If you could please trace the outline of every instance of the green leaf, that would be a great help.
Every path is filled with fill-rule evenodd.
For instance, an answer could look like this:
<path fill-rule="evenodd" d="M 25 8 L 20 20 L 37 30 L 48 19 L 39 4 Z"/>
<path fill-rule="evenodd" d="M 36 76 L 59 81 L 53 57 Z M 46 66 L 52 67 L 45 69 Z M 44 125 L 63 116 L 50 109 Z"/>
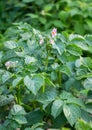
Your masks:
<path fill-rule="evenodd" d="M 79 120 L 78 120 L 75 126 L 75 129 L 78 130 L 92 130 L 92 126 L 91 122 L 89 123 L 85 122 L 85 121 L 81 119 Z"/>
<path fill-rule="evenodd" d="M 66 117 L 65 117 L 63 112 L 61 112 L 61 114 L 57 117 L 53 119 L 52 118 L 53 123 L 52 127 L 54 128 L 62 128 L 67 122 Z M 59 130 L 60 130 L 61 129 L 59 129 Z"/>
<path fill-rule="evenodd" d="M 9 104 L 14 101 L 14 96 L 10 95 L 4 96 L 5 95 L 1 95 L 0 98 L 0 107 L 3 106 L 7 105 L 8 104 Z"/>
<path fill-rule="evenodd" d="M 57 96 L 57 92 L 55 88 L 51 87 L 46 87 L 45 92 L 43 94 L 42 92 L 38 93 L 37 97 L 37 101 L 42 103 L 43 104 L 48 104 L 52 102 L 56 97 Z"/>
<path fill-rule="evenodd" d="M 68 98 L 66 102 L 66 103 L 73 104 L 83 107 L 85 107 L 83 101 L 81 99 L 73 97 L 74 98 Z"/>
<path fill-rule="evenodd" d="M 27 122 L 26 118 L 22 115 L 17 115 L 19 116 L 15 116 L 14 119 L 17 123 L 23 125 L 21 124 L 26 124 Z"/>
<path fill-rule="evenodd" d="M 8 41 L 4 43 L 5 47 L 10 48 L 8 49 L 13 49 L 17 47 L 17 45 L 15 41 Z"/>
<path fill-rule="evenodd" d="M 53 22 L 54 26 L 59 28 L 63 28 L 64 25 L 63 24 L 60 20 L 54 20 Z"/>
<path fill-rule="evenodd" d="M 10 72 L 7 71 L 6 70 L 2 76 L 2 82 L 4 83 L 8 80 L 13 76 Z"/>
<path fill-rule="evenodd" d="M 75 65 L 76 67 L 80 67 L 82 64 L 82 58 L 79 59 L 78 59 L 75 61 Z"/>
<path fill-rule="evenodd" d="M 75 56 L 81 56 L 82 55 L 82 51 L 77 45 L 73 44 L 69 44 L 67 47 L 67 51 L 71 54 Z"/>
<path fill-rule="evenodd" d="M 59 66 L 59 71 L 65 74 L 70 77 L 72 73 L 68 65 L 64 65 L 60 67 Z"/>
<path fill-rule="evenodd" d="M 25 57 L 26 53 L 27 52 L 21 51 L 23 52 L 14 52 L 18 55 L 17 56 L 21 57 Z"/>
<path fill-rule="evenodd" d="M 12 108 L 10 112 L 12 115 L 25 115 L 26 113 L 23 107 L 19 105 L 15 104 Z"/>
<path fill-rule="evenodd" d="M 64 91 L 60 94 L 60 99 L 63 100 L 65 100 L 69 98 L 73 98 L 73 95 L 71 93 Z"/>
<path fill-rule="evenodd" d="M 66 46 L 62 43 L 63 42 L 58 39 L 52 46 L 53 48 L 57 50 L 60 55 L 62 55 L 63 51 L 64 53 L 65 47 Z"/>
<path fill-rule="evenodd" d="M 42 76 L 40 75 L 35 75 L 31 78 L 28 76 L 27 75 L 24 79 L 24 83 L 29 90 L 35 95 L 36 95 L 39 90 L 44 84 L 44 80 Z"/>
<path fill-rule="evenodd" d="M 92 35 L 91 34 L 89 35 L 88 33 L 86 36 L 85 34 L 85 39 L 88 45 L 91 46 L 92 46 Z"/>
<path fill-rule="evenodd" d="M 86 79 L 85 78 L 83 85 L 85 89 L 87 89 L 92 90 L 92 78 L 91 77 Z"/>
<path fill-rule="evenodd" d="M 80 108 L 78 106 L 72 105 L 68 104 L 70 105 L 65 105 L 64 104 L 63 109 L 65 116 L 72 127 L 74 124 L 75 122 L 76 124 L 76 121 L 80 118 L 81 114 Z"/>
<path fill-rule="evenodd" d="M 54 101 L 52 105 L 51 111 L 52 117 L 53 115 L 55 119 L 62 111 L 63 107 L 63 101 L 59 99 L 58 99 Z"/>
<path fill-rule="evenodd" d="M 25 58 L 25 62 L 26 64 L 30 64 L 36 62 L 36 59 L 33 57 L 27 55 Z"/>
<path fill-rule="evenodd" d="M 16 77 L 18 78 L 14 79 L 12 83 L 13 87 L 15 87 L 21 82 L 22 78 L 23 77 Z"/>
<path fill-rule="evenodd" d="M 30 126 L 39 122 L 42 122 L 43 121 L 43 117 L 44 115 L 42 111 L 38 109 L 30 112 L 29 111 L 26 115 L 26 118 L 28 122 L 27 124 L 30 125 Z"/>

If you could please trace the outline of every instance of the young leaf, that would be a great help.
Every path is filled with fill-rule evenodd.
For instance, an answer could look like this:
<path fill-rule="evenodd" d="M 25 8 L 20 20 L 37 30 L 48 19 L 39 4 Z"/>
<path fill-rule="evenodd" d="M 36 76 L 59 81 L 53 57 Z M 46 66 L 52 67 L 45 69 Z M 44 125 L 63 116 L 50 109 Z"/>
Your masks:
<path fill-rule="evenodd" d="M 17 115 L 19 116 L 15 116 L 14 119 L 17 123 L 23 125 L 21 124 L 26 124 L 27 122 L 26 118 L 22 115 Z"/>
<path fill-rule="evenodd" d="M 75 122 L 76 122 L 79 117 L 80 119 L 81 113 L 81 112 L 79 107 L 75 105 L 65 105 L 64 104 L 63 109 L 65 116 L 70 124 L 72 126 L 73 126 Z"/>
<path fill-rule="evenodd" d="M 17 104 L 13 106 L 10 112 L 12 115 L 25 115 L 26 113 L 23 107 L 19 105 L 17 105 Z"/>
<path fill-rule="evenodd" d="M 92 78 L 91 77 L 86 79 L 85 80 L 83 84 L 84 88 L 87 89 L 92 90 Z"/>
<path fill-rule="evenodd" d="M 69 44 L 67 47 L 67 51 L 71 54 L 75 56 L 81 56 L 82 55 L 82 51 L 77 45 L 73 44 Z"/>
<path fill-rule="evenodd" d="M 12 83 L 13 87 L 15 87 L 21 82 L 22 78 L 23 77 L 16 77 L 18 78 L 14 79 Z"/>
<path fill-rule="evenodd" d="M 44 80 L 42 76 L 38 75 L 34 75 L 31 79 L 29 76 L 26 76 L 24 79 L 24 83 L 29 90 L 35 95 L 36 95 L 39 90 L 44 84 Z"/>
<path fill-rule="evenodd" d="M 63 101 L 59 99 L 58 99 L 54 101 L 52 105 L 51 112 L 51 113 L 54 117 L 55 118 L 60 114 L 63 108 Z"/>
<path fill-rule="evenodd" d="M 7 41 L 6 43 L 5 41 L 5 45 L 4 43 L 5 47 L 6 47 L 10 49 L 13 49 L 17 47 L 17 45 L 15 41 Z"/>
<path fill-rule="evenodd" d="M 25 63 L 28 64 L 36 62 L 36 59 L 33 57 L 27 55 L 25 58 Z"/>

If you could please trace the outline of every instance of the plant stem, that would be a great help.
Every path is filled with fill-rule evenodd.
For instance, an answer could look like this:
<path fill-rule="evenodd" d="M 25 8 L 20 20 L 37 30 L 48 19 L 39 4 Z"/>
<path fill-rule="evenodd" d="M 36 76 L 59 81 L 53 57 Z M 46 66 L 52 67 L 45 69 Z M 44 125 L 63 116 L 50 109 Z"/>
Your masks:
<path fill-rule="evenodd" d="M 62 86 L 62 76 L 60 70 L 58 73 L 58 82 L 61 89 Z"/>
<path fill-rule="evenodd" d="M 45 65 L 45 70 L 47 70 L 48 64 L 48 47 L 46 43 L 46 47 L 47 55 Z"/>

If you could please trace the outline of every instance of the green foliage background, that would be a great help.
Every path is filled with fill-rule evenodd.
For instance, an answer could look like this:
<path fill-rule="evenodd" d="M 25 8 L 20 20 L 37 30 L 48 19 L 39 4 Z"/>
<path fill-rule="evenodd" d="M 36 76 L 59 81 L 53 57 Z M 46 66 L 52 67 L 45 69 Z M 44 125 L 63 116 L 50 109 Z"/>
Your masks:
<path fill-rule="evenodd" d="M 92 130 L 92 0 L 0 0 L 0 130 L 53 130 Z M 52 38 L 51 31 L 53 27 L 57 28 L 58 33 L 57 33 L 56 37 Z M 42 44 L 40 44 L 40 40 L 44 40 Z M 51 45 L 51 39 L 55 43 Z"/>
<path fill-rule="evenodd" d="M 70 33 L 76 33 L 81 34 L 83 35 L 88 33 L 92 33 L 92 1 L 90 0 L 20 0 L 1 0 L 0 3 L 0 29 L 1 31 L 5 31 L 7 27 L 11 26 L 12 23 L 21 21 L 30 23 L 33 27 L 37 28 L 44 31 L 53 27 L 57 27 L 60 32 L 62 31 L 66 31 Z"/>

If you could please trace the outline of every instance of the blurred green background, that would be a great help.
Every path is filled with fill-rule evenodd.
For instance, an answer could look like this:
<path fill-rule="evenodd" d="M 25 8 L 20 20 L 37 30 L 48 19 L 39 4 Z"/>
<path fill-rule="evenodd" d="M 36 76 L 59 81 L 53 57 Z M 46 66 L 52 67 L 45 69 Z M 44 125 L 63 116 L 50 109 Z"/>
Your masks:
<path fill-rule="evenodd" d="M 12 23 L 17 22 L 25 22 L 29 23 L 34 27 L 43 31 L 47 30 L 54 27 L 58 28 L 58 31 L 65 31 L 69 33 L 77 33 L 83 35 L 92 33 L 92 0 L 0 0 L 0 32 L 4 33 L 6 29 L 12 25 Z"/>

